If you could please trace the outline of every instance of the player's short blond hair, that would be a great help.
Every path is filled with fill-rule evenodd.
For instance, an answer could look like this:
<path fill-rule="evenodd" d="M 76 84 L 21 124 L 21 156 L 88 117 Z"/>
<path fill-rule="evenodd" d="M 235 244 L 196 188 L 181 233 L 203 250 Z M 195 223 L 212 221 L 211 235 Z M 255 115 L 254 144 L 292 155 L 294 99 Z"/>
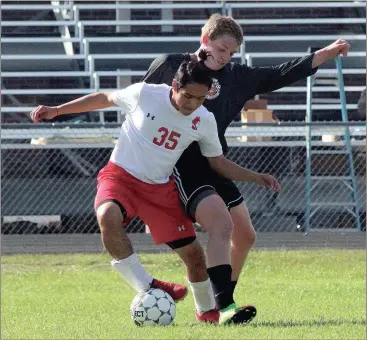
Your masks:
<path fill-rule="evenodd" d="M 236 39 L 239 45 L 241 45 L 243 41 L 243 32 L 241 26 L 231 17 L 227 16 L 223 16 L 218 13 L 212 15 L 201 29 L 201 38 L 206 35 L 212 40 L 214 40 L 223 35 L 228 35 Z"/>

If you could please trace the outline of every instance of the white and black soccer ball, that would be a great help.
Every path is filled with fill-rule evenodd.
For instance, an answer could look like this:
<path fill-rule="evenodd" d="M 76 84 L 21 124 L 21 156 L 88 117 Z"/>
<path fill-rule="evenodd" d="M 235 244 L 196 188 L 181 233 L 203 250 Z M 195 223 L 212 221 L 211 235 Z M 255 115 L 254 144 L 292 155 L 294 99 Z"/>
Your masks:
<path fill-rule="evenodd" d="M 156 289 L 152 288 L 136 295 L 132 302 L 130 307 L 130 311 L 131 317 L 134 323 L 139 326 L 146 325 L 157 325 L 166 326 L 172 324 L 176 314 L 176 305 L 174 301 L 170 295 L 161 289 Z"/>

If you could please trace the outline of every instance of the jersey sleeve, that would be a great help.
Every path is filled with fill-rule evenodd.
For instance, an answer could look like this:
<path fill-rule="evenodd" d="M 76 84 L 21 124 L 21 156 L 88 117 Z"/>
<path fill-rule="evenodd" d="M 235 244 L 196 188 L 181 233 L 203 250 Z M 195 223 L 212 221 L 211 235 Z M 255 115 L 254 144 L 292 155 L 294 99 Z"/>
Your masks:
<path fill-rule="evenodd" d="M 238 81 L 244 88 L 248 88 L 250 83 L 253 90 L 252 96 L 259 94 L 271 92 L 286 86 L 290 85 L 298 80 L 303 79 L 317 72 L 317 68 L 312 68 L 313 53 L 304 57 L 298 58 L 279 65 L 267 67 L 249 67 L 245 65 L 239 65 L 240 69 L 237 73 L 239 77 Z"/>
<path fill-rule="evenodd" d="M 133 111 L 136 107 L 138 103 L 141 91 L 142 91 L 144 84 L 142 83 L 137 83 L 132 85 L 131 85 L 122 90 L 114 91 L 112 95 L 113 97 L 113 102 L 122 109 L 123 113 L 126 114 Z"/>
<path fill-rule="evenodd" d="M 217 126 L 216 121 L 214 116 L 211 112 L 207 120 L 206 118 L 204 133 L 201 138 L 198 142 L 202 155 L 206 157 L 215 157 L 219 156 L 223 154 L 222 147 L 219 140 Z"/>

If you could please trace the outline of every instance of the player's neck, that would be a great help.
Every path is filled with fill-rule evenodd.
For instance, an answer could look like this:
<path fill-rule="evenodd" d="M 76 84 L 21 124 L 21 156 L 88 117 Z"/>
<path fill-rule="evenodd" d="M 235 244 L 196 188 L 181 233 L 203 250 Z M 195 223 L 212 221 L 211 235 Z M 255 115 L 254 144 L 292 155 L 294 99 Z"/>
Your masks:
<path fill-rule="evenodd" d="M 170 89 L 169 98 L 171 103 L 175 110 L 179 111 L 178 107 L 173 98 L 173 90 L 172 88 Z"/>

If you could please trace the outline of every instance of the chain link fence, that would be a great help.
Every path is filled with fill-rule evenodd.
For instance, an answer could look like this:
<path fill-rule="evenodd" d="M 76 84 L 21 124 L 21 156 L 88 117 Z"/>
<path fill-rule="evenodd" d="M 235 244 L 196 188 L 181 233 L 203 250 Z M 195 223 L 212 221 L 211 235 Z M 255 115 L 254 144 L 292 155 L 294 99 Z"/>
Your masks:
<path fill-rule="evenodd" d="M 283 123 L 276 126 L 272 124 L 251 124 L 229 128 L 227 134 L 229 149 L 227 157 L 238 164 L 259 172 L 270 173 L 278 179 L 282 186 L 281 193 L 273 193 L 254 184 L 240 182 L 238 186 L 248 206 L 255 229 L 261 232 L 294 232 L 305 231 L 306 204 L 321 203 L 310 219 L 312 230 L 356 231 L 358 217 L 364 231 L 366 223 L 366 152 L 365 148 L 366 128 L 365 123 L 350 123 L 348 128 L 342 123 L 316 124 L 310 125 L 291 123 Z M 62 124 L 10 125 L 4 124 L 1 134 L 2 142 L 1 148 L 2 164 L 1 168 L 2 234 L 97 234 L 99 230 L 93 209 L 97 172 L 107 163 L 119 131 L 119 126 L 115 124 L 104 125 L 76 124 L 67 126 Z M 311 175 L 319 177 L 318 184 L 312 183 L 311 199 L 307 200 L 306 187 L 307 147 L 306 136 L 309 128 L 312 134 L 312 150 L 323 151 L 313 155 L 310 160 Z M 145 224 L 136 217 L 127 227 L 129 233 L 146 233 Z M 346 128 L 351 132 L 352 165 L 348 160 L 348 154 L 341 151 L 345 150 L 345 132 Z M 347 179 L 353 169 L 356 181 L 356 203 L 352 198 L 353 188 Z M 354 207 L 358 214 L 352 214 Z"/>

